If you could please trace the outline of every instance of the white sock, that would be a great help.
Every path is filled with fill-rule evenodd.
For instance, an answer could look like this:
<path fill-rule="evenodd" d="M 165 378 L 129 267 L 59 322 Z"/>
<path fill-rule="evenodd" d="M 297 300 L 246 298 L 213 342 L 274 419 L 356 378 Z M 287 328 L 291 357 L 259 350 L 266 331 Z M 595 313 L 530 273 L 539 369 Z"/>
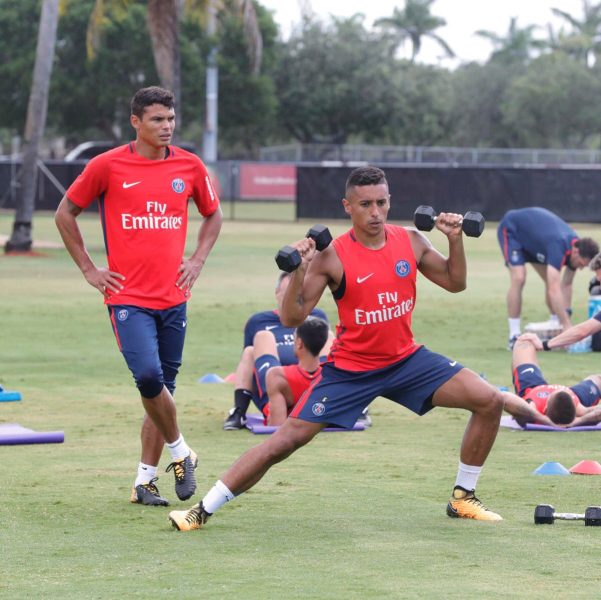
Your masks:
<path fill-rule="evenodd" d="M 474 491 L 482 468 L 481 466 L 473 466 L 464 464 L 459 461 L 459 466 L 455 486 L 459 486 L 468 491 Z"/>
<path fill-rule="evenodd" d="M 139 462 L 137 476 L 134 483 L 134 487 L 143 484 L 149 483 L 152 479 L 156 477 L 157 473 L 157 466 L 148 465 L 141 462 Z"/>
<path fill-rule="evenodd" d="M 519 336 L 521 331 L 521 318 L 508 318 L 509 331 L 509 335 L 510 339 L 515 336 Z"/>
<path fill-rule="evenodd" d="M 560 324 L 558 316 L 555 314 L 551 314 L 549 318 L 549 321 L 554 325 L 559 326 Z"/>
<path fill-rule="evenodd" d="M 202 501 L 203 507 L 208 513 L 212 514 L 224 504 L 234 498 L 234 495 L 221 480 L 218 480 L 211 490 L 205 495 Z"/>
<path fill-rule="evenodd" d="M 168 448 L 174 461 L 182 460 L 183 459 L 190 455 L 190 449 L 186 443 L 181 433 L 178 439 L 171 443 L 167 443 Z"/>

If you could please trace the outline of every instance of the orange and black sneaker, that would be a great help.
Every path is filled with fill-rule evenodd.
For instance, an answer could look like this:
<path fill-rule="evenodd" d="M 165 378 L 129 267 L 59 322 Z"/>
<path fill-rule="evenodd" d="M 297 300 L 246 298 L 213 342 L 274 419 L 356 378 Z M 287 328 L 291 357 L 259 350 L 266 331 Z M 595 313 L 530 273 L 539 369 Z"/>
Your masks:
<path fill-rule="evenodd" d="M 171 522 L 172 526 L 180 531 L 189 531 L 199 529 L 206 523 L 211 514 L 204 509 L 202 502 L 185 511 L 171 511 L 169 514 L 169 519 Z"/>
<path fill-rule="evenodd" d="M 488 521 L 503 521 L 501 516 L 485 507 L 479 499 L 474 495 L 474 491 L 468 491 L 457 485 L 453 491 L 452 496 L 448 503 L 446 511 L 449 517 L 458 518 L 464 518 Z"/>
<path fill-rule="evenodd" d="M 193 496 L 196 489 L 196 481 L 194 472 L 198 464 L 198 458 L 196 453 L 191 450 L 189 455 L 185 458 L 171 463 L 166 467 L 166 472 L 173 470 L 175 477 L 175 490 L 177 495 L 180 500 L 186 500 Z"/>
<path fill-rule="evenodd" d="M 159 479 L 155 477 L 148 483 L 138 485 L 132 488 L 130 500 L 131 502 L 150 506 L 169 506 L 169 501 L 161 496 L 155 482 Z"/>

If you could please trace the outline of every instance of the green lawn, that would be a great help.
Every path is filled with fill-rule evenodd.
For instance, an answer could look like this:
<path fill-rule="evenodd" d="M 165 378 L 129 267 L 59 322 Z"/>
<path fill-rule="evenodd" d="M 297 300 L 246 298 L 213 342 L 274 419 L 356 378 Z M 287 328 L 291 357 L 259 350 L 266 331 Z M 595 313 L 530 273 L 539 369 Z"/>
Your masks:
<path fill-rule="evenodd" d="M 587 505 L 601 504 L 601 478 L 582 476 L 533 476 L 532 471 L 545 461 L 558 461 L 568 468 L 583 459 L 601 460 L 599 433 L 525 433 L 501 430 L 480 481 L 478 495 L 506 520 L 493 524 L 448 519 L 444 509 L 455 478 L 460 440 L 468 414 L 439 408 L 421 419 L 382 398 L 372 404 L 373 428 L 361 433 L 325 433 L 288 460 L 272 469 L 258 486 L 222 509 L 203 530 L 184 534 L 170 529 L 166 509 L 130 505 L 128 499 L 139 456 L 139 425 L 143 413 L 132 379 L 117 349 L 100 295 L 90 287 L 62 249 L 50 215 L 36 215 L 34 234 L 42 257 L 0 256 L 0 385 L 22 392 L 22 402 L 0 403 L 0 422 L 14 422 L 38 430 L 64 430 L 66 438 L 62 445 L 0 446 L 0 598 L 300 598 L 304 599 L 389 598 L 597 598 L 601 581 L 598 564 L 601 530 L 575 522 L 535 527 L 532 516 L 536 503 L 552 503 L 558 511 L 583 512 Z M 309 224 L 228 220 L 190 300 L 188 338 L 176 396 L 183 434 L 200 456 L 198 499 L 241 452 L 262 440 L 246 432 L 222 432 L 222 421 L 232 401 L 232 385 L 200 385 L 196 380 L 209 371 L 225 376 L 236 368 L 244 322 L 250 313 L 272 306 L 276 269 L 272 258 L 280 246 L 305 234 Z M 464 363 L 496 385 L 510 385 L 510 355 L 506 349 L 505 296 L 508 280 L 496 243 L 495 224 L 489 224 L 482 238 L 466 240 L 470 274 L 467 291 L 453 296 L 420 279 L 413 327 L 419 341 Z M 552 382 L 570 384 L 599 369 L 599 355 L 555 352 L 541 355 L 542 367 Z M 542 285 L 531 270 L 525 292 L 524 322 L 546 320 Z M 102 261 L 102 241 L 96 216 L 80 218 L 88 245 L 96 260 Z M 575 320 L 586 318 L 588 271 L 575 278 Z M 160 488 L 176 508 L 190 506 L 175 499 L 171 474 L 161 473 Z M 0 234 L 9 234 L 13 214 L 0 211 Z M 601 226 L 574 226 L 580 233 L 601 239 Z M 328 223 L 335 235 L 347 229 L 347 221 Z M 334 303 L 328 296 L 321 305 L 334 319 Z M 433 231 L 430 238 L 444 250 L 444 237 Z M 189 238 L 194 238 L 198 221 L 193 222 Z"/>

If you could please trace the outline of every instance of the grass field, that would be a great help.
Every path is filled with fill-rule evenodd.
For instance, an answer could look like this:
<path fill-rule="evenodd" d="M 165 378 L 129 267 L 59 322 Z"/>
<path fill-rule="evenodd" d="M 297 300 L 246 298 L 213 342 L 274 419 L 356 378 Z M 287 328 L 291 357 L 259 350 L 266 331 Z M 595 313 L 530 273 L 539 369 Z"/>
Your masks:
<path fill-rule="evenodd" d="M 22 402 L 0 403 L 0 422 L 14 422 L 38 430 L 64 430 L 66 438 L 62 445 L 0 446 L 0 598 L 277 598 L 328 599 L 367 598 L 598 598 L 601 580 L 598 558 L 601 530 L 567 522 L 536 527 L 532 518 L 535 504 L 552 503 L 558 511 L 583 512 L 586 505 L 601 504 L 601 478 L 534 476 L 531 472 L 543 462 L 558 461 L 568 468 L 583 459 L 601 460 L 599 433 L 524 433 L 501 430 L 479 483 L 479 496 L 506 519 L 498 524 L 451 520 L 443 512 L 455 478 L 460 441 L 468 414 L 440 408 L 421 418 L 381 398 L 372 404 L 373 427 L 365 432 L 323 434 L 288 460 L 272 469 L 258 486 L 222 509 L 203 530 L 184 535 L 169 528 L 166 509 L 130 505 L 128 499 L 139 456 L 139 428 L 142 410 L 132 379 L 117 349 L 99 293 L 88 286 L 64 250 L 52 246 L 60 241 L 50 215 L 35 215 L 35 240 L 44 243 L 40 257 L 0 257 L 0 384 L 23 394 Z M 200 455 L 198 496 L 203 494 L 238 455 L 261 440 L 246 432 L 222 432 L 222 421 L 232 401 L 233 386 L 197 384 L 198 377 L 210 371 L 224 376 L 234 370 L 241 347 L 242 329 L 248 314 L 272 306 L 276 249 L 306 232 L 308 223 L 227 222 L 190 301 L 188 336 L 176 393 L 180 423 L 187 440 Z M 506 349 L 505 295 L 508 281 L 496 243 L 494 224 L 489 224 L 482 238 L 466 240 L 469 266 L 468 290 L 453 296 L 420 279 L 413 327 L 417 340 L 464 363 L 496 385 L 510 385 L 510 355 Z M 599 355 L 555 352 L 541 355 L 542 368 L 553 382 L 571 384 L 600 369 Z M 531 270 L 525 293 L 524 322 L 546 320 L 542 285 Z M 102 262 L 101 232 L 95 216 L 83 216 L 80 223 L 94 258 Z M 575 320 L 586 318 L 588 271 L 575 278 Z M 171 474 L 163 473 L 158 484 L 175 508 L 190 506 L 175 499 Z M 578 232 L 601 239 L 601 227 L 574 225 Z M 0 234 L 9 234 L 13 214 L 0 213 Z M 329 222 L 334 235 L 347 229 L 347 222 Z M 334 320 L 334 303 L 328 296 L 321 305 Z M 435 231 L 429 237 L 444 250 L 444 238 Z M 192 222 L 190 240 L 195 236 L 197 221 Z"/>

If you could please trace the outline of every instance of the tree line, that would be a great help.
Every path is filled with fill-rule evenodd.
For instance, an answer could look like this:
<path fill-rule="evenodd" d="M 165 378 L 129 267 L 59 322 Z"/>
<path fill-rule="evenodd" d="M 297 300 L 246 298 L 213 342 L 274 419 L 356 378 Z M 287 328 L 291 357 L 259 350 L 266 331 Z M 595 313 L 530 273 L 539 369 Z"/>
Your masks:
<path fill-rule="evenodd" d="M 433 38 L 447 57 L 453 57 L 453 50 L 437 32 L 446 22 L 436 15 L 436 0 L 404 0 L 368 28 L 364 16 L 322 19 L 310 14 L 283 40 L 271 13 L 257 1 L 252 2 L 258 30 L 259 52 L 249 52 L 246 19 L 240 14 L 241 2 L 233 0 L 180 1 L 181 13 L 178 23 L 180 139 L 200 143 L 205 125 L 205 76 L 210 48 L 216 47 L 219 85 L 219 158 L 255 158 L 261 146 L 291 142 L 364 143 L 425 146 L 544 147 L 596 148 L 600 147 L 601 111 L 598 106 L 601 89 L 601 4 L 583 0 L 579 15 L 552 9 L 564 24 L 557 30 L 509 19 L 505 35 L 484 31 L 475 32 L 491 42 L 491 54 L 483 65 L 472 61 L 452 69 L 443 62 L 435 66 L 419 62 L 423 39 Z M 64 138 L 68 148 L 90 139 L 130 140 L 128 102 L 136 88 L 162 82 L 147 20 L 152 0 L 61 0 L 50 88 L 45 139 Z M 0 129 L 0 141 L 6 154 L 13 136 L 23 135 L 31 86 L 42 0 L 0 0 Z M 211 4 L 217 11 L 215 32 L 207 33 L 206 12 Z"/>

